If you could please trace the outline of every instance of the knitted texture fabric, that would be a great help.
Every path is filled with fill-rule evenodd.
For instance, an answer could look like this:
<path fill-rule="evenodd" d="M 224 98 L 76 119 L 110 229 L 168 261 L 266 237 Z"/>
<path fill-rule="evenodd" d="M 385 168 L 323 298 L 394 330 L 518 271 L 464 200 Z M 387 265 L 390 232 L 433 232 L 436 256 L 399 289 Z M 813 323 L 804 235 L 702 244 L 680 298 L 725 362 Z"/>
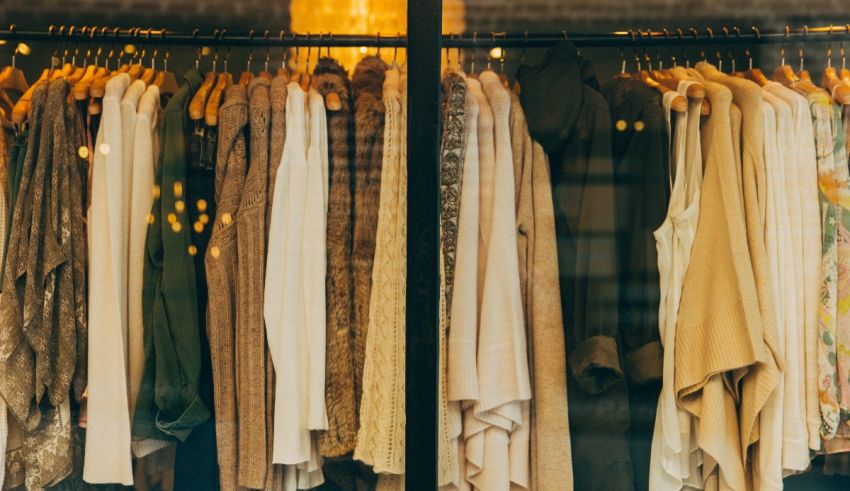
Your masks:
<path fill-rule="evenodd" d="M 268 184 L 267 191 L 266 214 L 266 237 L 268 240 L 268 234 L 275 187 L 275 179 L 282 157 L 286 134 L 285 105 L 286 107 L 288 76 L 285 74 L 279 74 L 273 78 L 269 90 L 270 106 L 270 120 L 269 155 L 267 179 Z"/>
<path fill-rule="evenodd" d="M 236 217 L 238 262 L 237 325 L 236 347 L 237 353 L 237 398 L 239 409 L 240 456 L 239 479 L 240 485 L 252 488 L 263 488 L 267 469 L 266 454 L 267 437 L 265 395 L 265 332 L 263 316 L 263 304 L 265 253 L 265 225 L 270 117 L 269 80 L 257 76 L 248 86 L 249 100 L 249 167 Z"/>
<path fill-rule="evenodd" d="M 386 118 L 379 212 L 374 266 L 372 280 L 375 287 L 371 292 L 368 333 L 363 381 L 363 397 L 361 405 L 361 423 L 354 457 L 372 466 L 376 473 L 403 474 L 405 469 L 405 329 L 406 301 L 406 216 L 407 210 L 406 191 L 407 185 L 404 119 L 399 88 L 399 73 L 397 69 L 387 70 L 383 90 Z"/>
<path fill-rule="evenodd" d="M 319 439 L 320 454 L 326 457 L 336 457 L 349 453 L 354 449 L 358 424 L 354 385 L 354 331 L 351 327 L 352 321 L 353 283 L 351 264 L 351 249 L 353 222 L 351 189 L 352 183 L 351 167 L 354 148 L 352 106 L 349 82 L 344 68 L 331 58 L 321 58 L 313 74 L 313 85 L 326 100 L 329 94 L 338 95 L 341 106 L 338 110 L 327 110 L 328 132 L 328 145 L 330 157 L 328 214 L 327 219 L 327 268 L 326 287 L 327 299 L 326 398 L 328 421 L 328 428 Z"/>
<path fill-rule="evenodd" d="M 237 301 L 237 274 L 238 264 L 236 224 L 231 218 L 238 209 L 246 174 L 247 163 L 246 132 L 248 121 L 248 108 L 246 90 L 237 84 L 228 89 L 224 103 L 220 109 L 220 124 L 215 173 L 217 213 L 205 258 L 207 280 L 209 292 L 217 292 L 209 298 L 207 322 L 207 335 L 209 340 L 212 366 L 216 424 L 216 439 L 221 488 L 226 491 L 238 489 L 239 439 L 237 406 L 235 338 Z"/>
<path fill-rule="evenodd" d="M 354 291 L 353 307 L 354 371 L 355 402 L 359 408 L 363 391 L 362 384 L 369 316 L 370 295 L 372 282 L 372 268 L 374 256 L 381 183 L 381 169 L 384 129 L 384 106 L 381 95 L 387 65 L 379 57 L 366 57 L 358 64 L 352 78 L 352 90 L 354 99 L 355 123 L 354 196 L 354 216 L 352 254 L 352 263 Z"/>

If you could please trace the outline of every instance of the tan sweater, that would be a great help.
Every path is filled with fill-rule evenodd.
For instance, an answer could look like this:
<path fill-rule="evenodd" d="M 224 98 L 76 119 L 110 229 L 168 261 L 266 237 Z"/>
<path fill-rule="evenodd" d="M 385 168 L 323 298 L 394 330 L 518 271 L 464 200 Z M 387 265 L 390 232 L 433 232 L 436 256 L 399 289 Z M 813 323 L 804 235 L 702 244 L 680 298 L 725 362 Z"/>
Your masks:
<path fill-rule="evenodd" d="M 246 131 L 248 123 L 248 104 L 246 90 L 238 84 L 227 90 L 224 103 L 220 109 L 220 125 L 215 174 L 217 212 L 205 258 L 207 280 L 209 291 L 216 293 L 210 295 L 207 320 L 207 334 L 210 346 L 214 393 L 217 453 L 221 487 L 223 491 L 237 490 L 239 453 L 237 449 L 239 437 L 237 411 L 235 338 L 237 302 L 237 273 L 238 263 L 236 225 L 232 218 L 237 212 L 247 169 Z"/>
<path fill-rule="evenodd" d="M 764 234 L 766 221 L 768 188 L 764 156 L 764 145 L 765 137 L 763 97 L 759 86 L 751 81 L 725 75 L 710 65 L 701 62 L 697 66 L 708 79 L 717 81 L 729 88 L 742 113 L 742 161 L 744 209 L 746 220 L 747 241 L 753 268 L 759 307 L 763 322 L 761 331 L 752 331 L 758 364 L 750 370 L 742 381 L 739 413 L 742 450 L 746 468 L 747 451 L 759 438 L 758 431 L 759 417 L 773 391 L 782 379 L 781 371 L 784 364 L 778 342 L 777 328 L 773 295 L 773 280 L 769 266 Z"/>
<path fill-rule="evenodd" d="M 568 419 L 566 364 L 563 318 L 561 309 L 554 213 L 548 160 L 542 146 L 531 139 L 519 99 L 511 92 L 510 126 L 514 165 L 517 217 L 517 234 L 520 278 L 527 338 L 529 365 L 531 372 L 532 397 L 530 415 L 530 467 L 531 489 L 541 491 L 572 490 L 572 460 Z"/>
<path fill-rule="evenodd" d="M 741 449 L 734 394 L 727 387 L 729 372 L 749 366 L 756 361 L 762 326 L 752 265 L 746 244 L 746 221 L 741 188 L 730 184 L 738 181 L 731 127 L 731 92 L 720 84 L 705 82 L 706 93 L 712 108 L 711 116 L 705 121 L 701 132 L 704 168 L 704 178 L 701 190 L 700 215 L 692 250 L 693 258 L 715 258 L 710 261 L 692 260 L 685 276 L 676 330 L 674 383 L 679 405 L 695 417 L 696 438 L 705 455 L 704 476 L 708 480 L 706 489 L 722 484 L 728 488 L 743 490 L 747 488 Z"/>

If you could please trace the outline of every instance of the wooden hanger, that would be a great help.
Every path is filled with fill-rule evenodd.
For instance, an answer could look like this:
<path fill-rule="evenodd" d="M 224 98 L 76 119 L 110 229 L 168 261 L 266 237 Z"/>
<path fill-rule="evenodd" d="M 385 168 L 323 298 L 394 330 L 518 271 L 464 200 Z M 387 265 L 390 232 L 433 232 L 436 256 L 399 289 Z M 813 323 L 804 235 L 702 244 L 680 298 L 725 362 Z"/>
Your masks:
<path fill-rule="evenodd" d="M 29 87 L 23 71 L 16 67 L 16 56 L 18 52 L 17 46 L 12 57 L 12 64 L 4 69 L 0 75 L 0 89 L 5 90 L 13 91 L 19 94 L 25 93 Z"/>
<path fill-rule="evenodd" d="M 705 88 L 699 81 L 689 85 L 685 94 L 688 99 L 701 99 L 701 106 L 700 110 L 701 114 L 706 116 L 711 114 L 711 108 L 710 103 L 706 98 Z M 653 70 L 658 74 L 653 77 L 658 83 L 672 91 L 677 91 L 680 81 L 685 79 L 678 77 L 669 70 Z"/>
<path fill-rule="evenodd" d="M 222 96 L 229 86 L 234 82 L 231 74 L 227 72 L 224 72 L 220 74 L 219 73 L 217 82 L 209 97 L 204 110 L 204 119 L 206 124 L 210 126 L 217 126 L 218 114 L 221 102 Z"/>
<path fill-rule="evenodd" d="M 674 92 L 674 91 L 655 80 L 647 70 L 641 70 L 638 75 L 640 80 L 647 85 L 659 91 L 662 95 L 669 92 Z M 671 107 L 675 112 L 683 113 L 687 111 L 688 105 L 688 101 L 686 97 L 679 94 L 673 100 Z"/>
<path fill-rule="evenodd" d="M 179 88 L 174 73 L 168 70 L 168 63 L 170 56 L 170 49 L 166 45 L 166 51 L 163 60 L 163 70 L 158 73 L 154 83 L 159 88 L 160 96 L 166 96 L 173 95 Z M 164 27 L 161 31 L 161 38 L 164 42 L 166 30 Z"/>
<path fill-rule="evenodd" d="M 850 85 L 839 77 L 835 68 L 830 65 L 824 69 L 821 86 L 829 92 L 834 98 L 838 102 L 843 105 L 847 105 L 850 104 Z"/>
<path fill-rule="evenodd" d="M 208 97 L 213 88 L 214 83 L 216 82 L 217 76 L 215 71 L 210 71 L 200 87 L 195 94 L 189 106 L 189 115 L 192 120 L 198 120 L 203 119 Z"/>
<path fill-rule="evenodd" d="M 11 116 L 13 123 L 20 125 L 26 120 L 30 109 L 32 96 L 35 89 L 39 84 L 48 80 L 51 75 L 51 69 L 44 69 L 39 77 L 22 95 L 14 106 Z"/>

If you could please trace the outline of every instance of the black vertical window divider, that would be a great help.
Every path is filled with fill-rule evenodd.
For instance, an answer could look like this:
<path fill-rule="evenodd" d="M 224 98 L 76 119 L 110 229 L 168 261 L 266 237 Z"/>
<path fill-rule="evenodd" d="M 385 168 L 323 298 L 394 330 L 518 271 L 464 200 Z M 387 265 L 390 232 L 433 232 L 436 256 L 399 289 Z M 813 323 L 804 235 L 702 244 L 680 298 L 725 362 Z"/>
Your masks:
<path fill-rule="evenodd" d="M 439 266 L 440 232 L 439 122 L 442 0 L 408 0 L 407 87 L 407 126 L 408 178 L 406 331 L 406 490 L 411 491 L 433 491 L 437 489 L 438 422 L 439 310 L 440 287 Z"/>

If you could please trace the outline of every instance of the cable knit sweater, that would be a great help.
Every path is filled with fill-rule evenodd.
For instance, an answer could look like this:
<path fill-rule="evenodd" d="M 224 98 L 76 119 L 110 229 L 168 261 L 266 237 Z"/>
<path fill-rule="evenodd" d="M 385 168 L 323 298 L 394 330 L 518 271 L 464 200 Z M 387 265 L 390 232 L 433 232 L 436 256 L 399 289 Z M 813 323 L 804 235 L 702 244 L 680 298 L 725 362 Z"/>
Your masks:
<path fill-rule="evenodd" d="M 239 419 L 239 444 L 240 452 L 239 485 L 251 488 L 263 488 L 267 469 L 266 456 L 267 439 L 265 397 L 265 336 L 262 312 L 265 256 L 265 225 L 268 155 L 268 137 L 270 117 L 269 80 L 256 76 L 248 86 L 249 108 L 249 166 L 238 208 L 234 219 L 237 229 L 238 275 L 236 324 L 237 396 Z"/>
<path fill-rule="evenodd" d="M 238 487 L 238 470 L 242 455 L 239 450 L 239 421 L 237 409 L 237 391 L 235 342 L 236 326 L 238 261 L 236 225 L 232 218 L 238 210 L 247 168 L 246 136 L 248 121 L 248 103 L 245 88 L 237 84 L 228 89 L 221 109 L 215 175 L 215 189 L 217 212 L 205 258 L 207 280 L 209 291 L 217 293 L 210 296 L 208 307 L 207 331 L 210 347 L 214 392 L 217 452 L 221 486 L 224 491 L 235 491 Z"/>
<path fill-rule="evenodd" d="M 405 469 L 405 394 L 405 386 L 406 240 L 406 160 L 402 134 L 404 126 L 399 88 L 399 70 L 394 68 L 387 71 L 383 87 L 383 102 L 386 108 L 383 144 L 383 157 L 374 268 L 368 321 L 369 325 L 363 379 L 363 397 L 360 409 L 360 424 L 354 458 L 372 466 L 376 473 L 403 474 Z"/>
<path fill-rule="evenodd" d="M 362 382 L 369 318 L 369 309 L 378 212 L 379 208 L 385 109 L 381 97 L 386 65 L 379 57 L 366 57 L 356 66 L 352 80 L 352 93 L 354 100 L 355 122 L 354 189 L 354 217 L 351 260 L 354 290 L 352 332 L 354 343 L 354 377 L 355 403 L 359 408 L 363 392 Z"/>

